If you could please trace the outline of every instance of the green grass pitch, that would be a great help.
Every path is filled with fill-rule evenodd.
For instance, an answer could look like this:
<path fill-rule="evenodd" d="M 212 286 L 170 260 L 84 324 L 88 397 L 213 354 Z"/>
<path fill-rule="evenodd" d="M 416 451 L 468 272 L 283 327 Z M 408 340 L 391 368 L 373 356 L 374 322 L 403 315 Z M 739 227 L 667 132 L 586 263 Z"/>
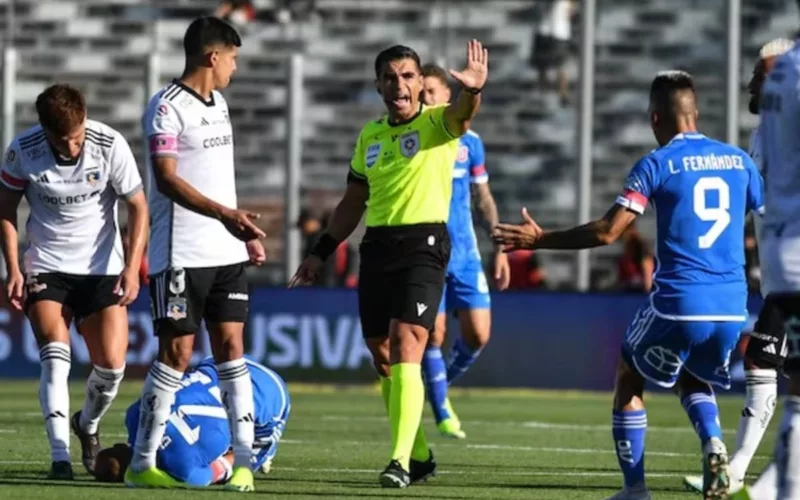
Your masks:
<path fill-rule="evenodd" d="M 425 428 L 439 464 L 438 476 L 404 491 L 379 489 L 376 477 L 387 462 L 390 450 L 388 425 L 377 388 L 340 388 L 291 385 L 292 414 L 270 475 L 258 474 L 254 497 L 277 499 L 365 499 L 395 497 L 435 499 L 476 499 L 599 500 L 616 492 L 621 483 L 610 435 L 610 394 L 524 391 L 454 390 L 452 400 L 469 437 L 464 441 L 447 440 L 436 433 L 428 408 L 425 414 Z M 121 485 L 104 485 L 91 480 L 80 464 L 78 443 L 72 439 L 73 463 L 78 476 L 73 483 L 51 482 L 44 478 L 50 463 L 47 442 L 38 403 L 36 382 L 0 381 L 0 500 L 31 499 L 185 499 L 189 493 L 198 500 L 234 495 L 216 488 L 198 491 L 130 490 Z M 649 485 L 658 500 L 700 498 L 682 490 L 682 476 L 700 470 L 699 444 L 677 399 L 669 395 L 648 396 L 647 472 Z M 137 396 L 141 385 L 127 381 L 101 429 L 105 446 L 124 441 L 123 411 Z M 719 397 L 726 440 L 732 452 L 742 396 Z M 767 462 L 773 448 L 780 408 L 750 470 L 756 474 Z M 72 384 L 72 411 L 80 407 L 82 385 Z"/>

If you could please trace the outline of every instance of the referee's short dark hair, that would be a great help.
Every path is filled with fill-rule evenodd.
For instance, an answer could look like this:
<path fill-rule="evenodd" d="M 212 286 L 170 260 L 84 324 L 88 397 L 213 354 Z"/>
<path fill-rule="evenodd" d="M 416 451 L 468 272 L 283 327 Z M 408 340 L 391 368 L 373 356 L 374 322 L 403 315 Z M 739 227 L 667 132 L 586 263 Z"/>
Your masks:
<path fill-rule="evenodd" d="M 448 75 L 446 71 L 441 67 L 432 63 L 428 63 L 423 65 L 421 70 L 423 77 L 434 77 L 440 80 L 443 85 L 448 86 Z"/>
<path fill-rule="evenodd" d="M 37 97 L 35 105 L 40 124 L 46 130 L 60 136 L 67 136 L 83 123 L 87 115 L 87 107 L 85 98 L 79 90 L 67 84 L 56 84 L 48 87 Z"/>
<path fill-rule="evenodd" d="M 235 28 L 223 20 L 212 16 L 206 16 L 195 19 L 189 26 L 185 34 L 183 43 L 186 56 L 191 57 L 202 54 L 209 47 L 215 45 L 222 45 L 228 47 L 241 47 L 241 39 Z"/>
<path fill-rule="evenodd" d="M 396 45 L 380 52 L 376 58 L 374 66 L 376 77 L 378 77 L 386 64 L 390 62 L 405 59 L 413 59 L 416 63 L 417 67 L 421 69 L 421 64 L 419 55 L 412 49 L 406 46 L 400 45 Z"/>

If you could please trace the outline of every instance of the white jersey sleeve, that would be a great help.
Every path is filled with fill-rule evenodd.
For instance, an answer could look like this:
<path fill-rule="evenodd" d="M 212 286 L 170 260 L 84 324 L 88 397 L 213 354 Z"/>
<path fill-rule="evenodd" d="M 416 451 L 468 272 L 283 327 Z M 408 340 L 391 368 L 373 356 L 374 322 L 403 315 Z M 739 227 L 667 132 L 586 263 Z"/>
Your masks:
<path fill-rule="evenodd" d="M 0 182 L 9 189 L 16 191 L 24 191 L 28 183 L 21 168 L 21 161 L 19 149 L 16 139 L 8 148 L 5 153 L 2 166 L 0 170 Z"/>
<path fill-rule="evenodd" d="M 142 188 L 142 180 L 133 154 L 129 144 L 120 133 L 116 133 L 115 138 L 110 153 L 110 180 L 113 188 L 118 195 L 122 197 L 129 197 L 139 192 Z"/>
<path fill-rule="evenodd" d="M 148 153 L 151 157 L 164 156 L 178 158 L 178 139 L 184 128 L 180 115 L 173 105 L 165 96 L 166 94 L 155 100 L 144 116 L 144 129 L 148 142 Z"/>

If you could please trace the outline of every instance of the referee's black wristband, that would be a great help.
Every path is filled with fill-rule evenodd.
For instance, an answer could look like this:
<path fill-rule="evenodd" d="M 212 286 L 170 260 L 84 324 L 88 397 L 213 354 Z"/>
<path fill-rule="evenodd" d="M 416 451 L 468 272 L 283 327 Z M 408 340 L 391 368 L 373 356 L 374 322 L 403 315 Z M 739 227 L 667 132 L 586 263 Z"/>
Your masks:
<path fill-rule="evenodd" d="M 483 89 L 483 87 L 479 88 L 475 88 L 463 87 L 463 90 L 473 95 L 477 95 L 481 93 Z"/>
<path fill-rule="evenodd" d="M 333 254 L 341 243 L 328 233 L 324 233 L 313 247 L 310 253 L 318 257 L 324 261 L 332 254 Z"/>

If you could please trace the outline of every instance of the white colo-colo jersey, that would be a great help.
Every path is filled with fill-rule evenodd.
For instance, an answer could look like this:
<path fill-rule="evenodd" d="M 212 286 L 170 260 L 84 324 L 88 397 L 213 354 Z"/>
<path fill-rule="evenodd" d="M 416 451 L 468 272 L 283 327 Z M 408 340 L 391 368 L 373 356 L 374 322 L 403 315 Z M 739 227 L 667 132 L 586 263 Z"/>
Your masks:
<path fill-rule="evenodd" d="M 172 157 L 177 159 L 177 175 L 206 197 L 229 208 L 237 208 L 234 165 L 233 134 L 226 101 L 219 92 L 213 91 L 210 101 L 206 101 L 195 92 L 178 81 L 174 81 L 156 94 L 150 101 L 142 121 L 147 141 L 151 169 L 153 158 Z M 248 256 L 245 244 L 229 233 L 220 221 L 194 212 L 175 203 L 154 187 L 150 192 L 151 232 L 149 248 L 150 274 L 157 274 L 168 268 L 198 268 L 230 265 L 247 261 Z"/>
<path fill-rule="evenodd" d="M 141 177 L 129 144 L 119 132 L 101 122 L 86 120 L 86 137 L 80 157 L 75 161 L 65 159 L 51 148 L 40 125 L 17 135 L 7 150 L 0 174 L 0 180 L 6 188 L 23 192 L 30 206 L 30 214 L 26 226 L 28 244 L 24 254 L 24 271 L 29 274 L 56 272 L 77 275 L 117 275 L 124 269 L 123 248 L 117 221 L 117 201 L 120 196 L 129 197 L 137 193 L 142 187 Z"/>
<path fill-rule="evenodd" d="M 765 213 L 761 233 L 762 253 L 767 269 L 762 268 L 762 273 L 767 275 L 767 282 L 770 292 L 783 292 L 800 291 L 800 143 L 798 139 L 800 135 L 800 46 L 796 43 L 791 50 L 779 58 L 763 84 L 760 99 L 760 122 L 757 138 L 761 152 L 761 165 L 765 189 Z"/>

